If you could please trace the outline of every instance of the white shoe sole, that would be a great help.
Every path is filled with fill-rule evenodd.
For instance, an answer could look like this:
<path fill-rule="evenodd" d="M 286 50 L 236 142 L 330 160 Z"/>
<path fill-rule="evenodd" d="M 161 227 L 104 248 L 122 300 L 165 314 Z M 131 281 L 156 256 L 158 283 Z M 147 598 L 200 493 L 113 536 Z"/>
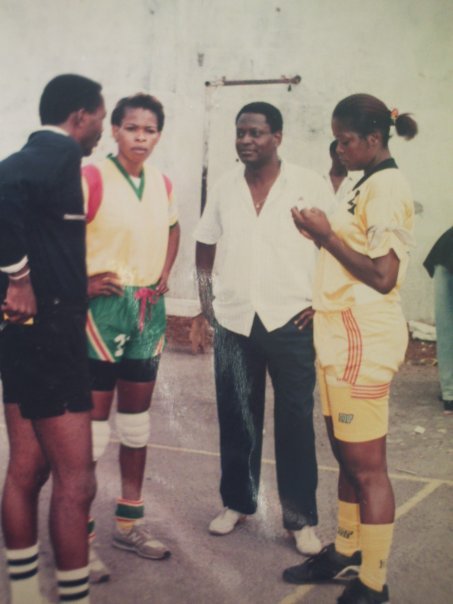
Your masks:
<path fill-rule="evenodd" d="M 139 556 L 143 558 L 155 560 L 161 560 L 168 559 L 171 555 L 171 553 L 168 549 L 159 554 L 148 554 L 142 552 L 134 546 L 123 543 L 113 540 L 112 545 L 117 548 L 134 553 Z"/>

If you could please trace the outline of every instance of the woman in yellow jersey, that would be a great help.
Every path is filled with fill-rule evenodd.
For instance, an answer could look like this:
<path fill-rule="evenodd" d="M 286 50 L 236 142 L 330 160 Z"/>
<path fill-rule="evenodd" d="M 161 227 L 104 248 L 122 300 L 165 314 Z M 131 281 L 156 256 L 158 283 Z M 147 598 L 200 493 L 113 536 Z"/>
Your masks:
<path fill-rule="evenodd" d="M 116 426 L 120 444 L 121 495 L 117 500 L 115 529 L 113 535 L 113 545 L 151 559 L 166 558 L 171 554 L 165 545 L 153 538 L 143 521 L 144 511 L 142 488 L 149 435 L 149 411 L 160 357 L 165 341 L 165 314 L 164 295 L 168 290 L 168 279 L 177 253 L 180 232 L 170 181 L 158 169 L 146 162 L 160 138 L 164 122 L 164 112 L 161 103 L 150 95 L 139 94 L 119 100 L 112 114 L 112 132 L 118 146 L 117 154 L 109 156 L 99 164 L 86 166 L 83 171 L 87 210 L 87 260 L 90 302 L 87 325 L 93 402 L 92 418 L 94 459 L 98 460 L 109 442 L 109 417 L 115 390 L 118 402 Z M 91 548 L 91 578 L 93 582 L 108 579 L 108 571 Z"/>
<path fill-rule="evenodd" d="M 340 467 L 338 525 L 336 540 L 303 564 L 284 570 L 284 580 L 294 583 L 312 583 L 351 579 L 338 601 L 342 604 L 381 604 L 389 601 L 388 588 L 385 583 L 387 561 L 391 544 L 395 509 L 393 490 L 387 473 L 386 456 L 386 436 L 388 429 L 388 404 L 390 381 L 404 359 L 407 342 L 407 329 L 400 305 L 399 289 L 407 267 L 409 247 L 412 243 L 413 203 L 410 189 L 390 153 L 388 146 L 390 128 L 394 126 L 398 135 L 411 139 L 417 132 L 416 122 L 407 114 L 399 114 L 371 95 L 355 94 L 342 100 L 333 111 L 332 127 L 337 143 L 337 154 L 348 170 L 364 170 L 364 175 L 357 183 L 348 199 L 342 203 L 329 222 L 324 213 L 317 209 L 293 209 L 293 220 L 302 234 L 314 240 L 321 249 L 315 282 L 313 305 L 316 311 L 314 323 L 319 385 L 323 411 L 332 448 Z"/>

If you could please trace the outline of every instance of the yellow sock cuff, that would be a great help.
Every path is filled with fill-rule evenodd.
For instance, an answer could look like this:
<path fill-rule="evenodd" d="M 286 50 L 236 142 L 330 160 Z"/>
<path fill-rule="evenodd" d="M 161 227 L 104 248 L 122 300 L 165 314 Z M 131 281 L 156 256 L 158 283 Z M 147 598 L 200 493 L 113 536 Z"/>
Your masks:
<path fill-rule="evenodd" d="M 369 587 L 377 591 L 381 591 L 386 581 L 387 571 L 387 565 L 393 537 L 394 523 L 378 525 L 362 524 L 360 528 L 361 534 L 362 564 L 360 570 L 359 577 L 362 582 Z"/>
<path fill-rule="evenodd" d="M 349 556 L 360 549 L 360 513 L 359 504 L 346 502 L 338 500 L 338 516 L 337 533 L 335 541 L 335 548 L 338 553 Z"/>

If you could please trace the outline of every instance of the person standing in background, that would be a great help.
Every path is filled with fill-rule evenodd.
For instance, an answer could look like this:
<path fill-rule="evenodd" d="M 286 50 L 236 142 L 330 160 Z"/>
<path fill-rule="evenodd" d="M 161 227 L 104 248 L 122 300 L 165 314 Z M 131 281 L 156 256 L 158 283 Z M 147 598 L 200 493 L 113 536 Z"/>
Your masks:
<path fill-rule="evenodd" d="M 329 153 L 331 160 L 331 166 L 328 173 L 324 176 L 332 190 L 338 202 L 345 201 L 350 196 L 354 186 L 359 178 L 359 174 L 350 175 L 351 174 L 340 160 L 336 152 L 338 141 L 334 140 L 329 147 Z"/>
<path fill-rule="evenodd" d="M 437 241 L 426 258 L 424 265 L 429 274 L 434 280 L 434 296 L 436 331 L 436 347 L 442 400 L 445 415 L 453 414 L 453 227 L 450 227 Z"/>

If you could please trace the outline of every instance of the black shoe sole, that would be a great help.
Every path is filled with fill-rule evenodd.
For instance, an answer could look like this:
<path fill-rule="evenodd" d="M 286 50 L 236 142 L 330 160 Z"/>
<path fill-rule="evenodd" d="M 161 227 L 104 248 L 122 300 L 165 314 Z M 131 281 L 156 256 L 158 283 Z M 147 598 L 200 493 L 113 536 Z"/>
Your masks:
<path fill-rule="evenodd" d="M 359 566 L 351 565 L 338 573 L 330 579 L 299 579 L 288 572 L 288 569 L 283 572 L 283 580 L 288 583 L 301 585 L 310 584 L 316 585 L 317 584 L 338 584 L 345 585 L 350 581 L 357 578 L 359 573 Z"/>

